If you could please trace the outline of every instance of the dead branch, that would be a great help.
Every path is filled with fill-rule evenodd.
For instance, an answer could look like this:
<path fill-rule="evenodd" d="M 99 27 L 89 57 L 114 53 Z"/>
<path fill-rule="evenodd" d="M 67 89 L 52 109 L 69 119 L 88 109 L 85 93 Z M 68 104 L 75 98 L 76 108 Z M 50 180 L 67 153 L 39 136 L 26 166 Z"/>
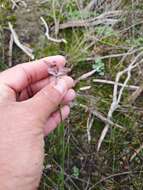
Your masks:
<path fill-rule="evenodd" d="M 34 59 L 34 55 L 32 54 L 33 50 L 30 48 L 22 44 L 21 43 L 19 40 L 18 36 L 14 29 L 13 28 L 12 24 L 10 22 L 8 23 L 9 27 L 9 28 L 12 34 L 13 38 L 14 41 L 17 46 L 26 54 L 33 60 Z"/>
<path fill-rule="evenodd" d="M 143 173 L 142 169 L 141 171 L 128 171 L 120 173 L 116 173 L 114 174 L 103 178 L 92 186 L 89 190 L 92 190 L 96 188 L 94 187 L 105 181 L 115 177 L 120 176 L 126 175 L 139 173 Z"/>
<path fill-rule="evenodd" d="M 41 17 L 41 21 L 42 21 L 44 25 L 46 30 L 45 35 L 49 41 L 55 42 L 58 43 L 63 43 L 61 42 L 66 43 L 68 42 L 64 39 L 56 39 L 52 37 L 50 37 L 49 33 L 49 29 L 48 25 L 43 17 Z"/>
<path fill-rule="evenodd" d="M 26 9 L 27 5 L 26 2 L 23 0 L 11 0 L 12 4 L 12 9 L 18 8 L 18 3 L 21 3 Z"/>
<path fill-rule="evenodd" d="M 90 11 L 95 9 L 95 10 L 99 9 L 103 7 L 105 7 L 109 5 L 113 11 L 114 10 L 115 10 L 120 7 L 122 1 L 120 0 L 112 0 L 114 1 L 111 0 L 111 2 L 107 2 L 106 0 L 99 0 L 101 1 L 95 0 L 91 0 L 84 9 L 86 11 Z M 110 9 L 109 7 L 108 9 Z"/>
<path fill-rule="evenodd" d="M 139 64 L 143 62 L 143 60 L 142 58 L 140 62 L 139 59 L 139 58 L 143 56 L 143 52 L 140 52 L 129 65 L 129 66 L 122 71 L 121 71 L 117 73 L 114 87 L 113 94 L 112 104 L 111 104 L 108 114 L 107 119 L 110 120 L 112 119 L 112 116 L 114 112 L 119 106 L 119 104 L 121 100 L 123 93 L 124 89 L 131 77 L 131 73 L 133 69 L 137 67 Z M 104 128 L 101 134 L 100 138 L 98 142 L 97 151 L 99 151 L 102 143 L 109 129 L 110 125 L 111 124 L 107 124 Z M 124 82 L 122 88 L 121 86 L 120 90 L 118 84 L 120 79 L 125 73 L 127 76 Z"/>
<path fill-rule="evenodd" d="M 98 58 L 100 58 L 102 60 L 110 58 L 114 58 L 123 57 L 125 59 L 128 55 L 132 55 L 143 50 L 143 47 L 139 47 L 141 48 L 132 49 L 125 53 L 115 54 L 108 55 L 97 57 L 98 56 L 94 57 L 88 57 L 84 59 L 80 59 L 79 62 L 88 61 L 86 62 L 90 61 L 94 61 Z"/>
<path fill-rule="evenodd" d="M 115 85 L 115 81 L 106 80 L 102 79 L 93 79 L 93 82 L 98 83 L 106 84 Z M 141 87 L 137 86 L 131 85 L 126 85 L 125 88 L 129 88 L 131 90 L 137 90 Z M 118 86 L 123 87 L 123 83 L 118 83 Z"/>
<path fill-rule="evenodd" d="M 133 104 L 136 100 L 141 94 L 143 91 L 143 83 L 138 89 L 137 88 L 135 92 L 133 92 L 133 93 L 128 99 L 128 103 Z"/>
<path fill-rule="evenodd" d="M 83 86 L 85 87 L 82 87 L 78 90 L 82 91 L 85 91 L 91 89 L 91 86 Z"/>
<path fill-rule="evenodd" d="M 98 0 L 91 0 L 88 5 L 84 8 L 84 11 L 90 11 L 91 10 L 98 5 Z"/>
<path fill-rule="evenodd" d="M 113 25 L 117 23 L 119 21 L 116 19 L 101 19 L 103 20 L 98 20 L 90 23 L 85 20 L 74 21 L 73 19 L 73 21 L 69 21 L 66 23 L 61 24 L 59 25 L 59 29 L 63 30 L 64 29 L 70 28 L 85 27 L 90 27 L 97 26 L 101 24 L 106 25 Z"/>
<path fill-rule="evenodd" d="M 131 156 L 130 161 L 131 161 L 141 152 L 143 148 L 143 144 L 141 144 L 141 146 L 137 149 L 135 151 L 133 155 Z"/>
<path fill-rule="evenodd" d="M 84 26 L 89 27 L 96 26 L 102 24 L 109 25 L 109 24 L 113 25 L 119 21 L 119 16 L 121 16 L 122 12 L 123 11 L 108 11 L 110 12 L 106 12 L 96 17 L 91 18 L 87 19 L 79 20 L 74 20 L 68 21 L 65 23 L 59 25 L 59 29 L 64 29 L 78 27 L 86 27 Z"/>
<path fill-rule="evenodd" d="M 13 10 L 16 6 L 16 9 L 18 7 L 17 3 L 13 0 L 11 0 L 12 4 L 12 8 Z"/>
<path fill-rule="evenodd" d="M 89 113 L 89 116 L 87 120 L 87 131 L 88 143 L 92 142 L 91 141 L 91 136 L 90 132 L 94 121 L 94 117 L 92 113 Z"/>
<path fill-rule="evenodd" d="M 75 80 L 75 84 L 76 84 L 82 80 L 85 80 L 90 77 L 94 74 L 96 73 L 96 69 L 95 69 L 91 70 L 91 71 L 84 74 L 77 79 Z"/>
<path fill-rule="evenodd" d="M 8 57 L 8 64 L 10 68 L 12 65 L 12 59 L 13 45 L 14 41 L 13 36 L 11 33 L 9 44 L 9 48 Z"/>
<path fill-rule="evenodd" d="M 103 114 L 98 111 L 94 109 L 94 110 L 89 108 L 88 106 L 81 104 L 76 104 L 74 105 L 79 106 L 89 112 L 90 112 L 99 119 L 106 124 L 108 123 L 109 124 L 112 126 L 114 126 L 121 129 L 124 129 L 122 126 L 117 124 L 112 121 L 107 119 Z"/>

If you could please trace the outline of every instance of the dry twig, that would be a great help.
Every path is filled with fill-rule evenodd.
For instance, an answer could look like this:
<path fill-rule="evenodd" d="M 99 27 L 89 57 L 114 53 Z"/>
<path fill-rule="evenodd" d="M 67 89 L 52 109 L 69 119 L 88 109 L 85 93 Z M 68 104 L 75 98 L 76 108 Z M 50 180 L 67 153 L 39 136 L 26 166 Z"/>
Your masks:
<path fill-rule="evenodd" d="M 91 0 L 88 5 L 84 8 L 85 11 L 89 11 L 95 9 L 95 10 L 100 9 L 103 7 L 106 7 L 107 5 L 108 9 L 110 9 L 115 10 L 120 7 L 122 0 L 114 0 L 110 2 L 109 0 L 109 2 L 105 0 L 99 0 L 101 1 L 95 0 Z"/>
<path fill-rule="evenodd" d="M 143 60 L 142 58 L 140 62 L 139 59 L 139 58 L 143 56 L 143 52 L 140 52 L 129 65 L 129 66 L 122 71 L 121 71 L 117 73 L 114 87 L 113 94 L 112 104 L 111 104 L 108 114 L 107 119 L 110 120 L 112 119 L 112 116 L 114 112 L 119 106 L 119 104 L 121 100 L 123 93 L 124 90 L 127 84 L 131 77 L 131 73 L 133 69 L 137 67 L 139 64 L 143 62 Z M 102 143 L 107 133 L 110 126 L 110 124 L 107 124 L 103 130 L 101 134 L 100 138 L 98 142 L 97 151 L 99 151 Z M 124 82 L 122 88 L 121 86 L 120 90 L 118 84 L 120 79 L 125 73 L 127 76 Z"/>
<path fill-rule="evenodd" d="M 91 89 L 91 86 L 84 86 L 79 89 L 81 91 L 85 91 Z"/>
<path fill-rule="evenodd" d="M 79 106 L 87 111 L 91 113 L 99 119 L 106 124 L 108 123 L 109 124 L 118 128 L 123 129 L 125 129 L 120 125 L 119 125 L 108 119 L 101 113 L 98 111 L 94 109 L 95 110 L 91 109 L 85 105 L 81 104 L 73 104 Z"/>
<path fill-rule="evenodd" d="M 127 52 L 126 53 L 114 54 L 108 55 L 97 57 L 98 56 L 94 57 L 89 57 L 82 59 L 79 60 L 79 62 L 88 61 L 86 62 L 90 61 L 94 61 L 98 58 L 100 58 L 102 60 L 110 58 L 114 58 L 123 57 L 123 61 L 128 55 L 132 55 L 143 50 L 143 47 L 141 47 L 139 48 L 134 49 L 132 48 Z M 121 64 L 122 60 L 121 60 L 119 64 Z"/>
<path fill-rule="evenodd" d="M 110 12 L 106 12 L 96 17 L 87 19 L 85 20 L 74 20 L 68 21 L 65 23 L 59 25 L 59 29 L 63 29 L 77 27 L 85 27 L 85 26 L 87 27 L 96 26 L 101 24 L 110 25 L 108 24 L 113 25 L 119 21 L 118 17 L 122 14 L 122 11 L 108 11 Z"/>
<path fill-rule="evenodd" d="M 141 94 L 143 91 L 143 83 L 138 89 L 137 88 L 135 92 L 133 92 L 133 93 L 128 99 L 128 103 L 133 104 L 136 100 Z"/>
<path fill-rule="evenodd" d="M 98 0 L 91 0 L 84 9 L 84 11 L 89 11 L 95 7 L 96 7 L 97 4 L 98 6 Z M 102 1 L 103 1 L 104 0 L 102 0 Z"/>
<path fill-rule="evenodd" d="M 41 16 L 41 21 L 42 21 L 44 25 L 46 30 L 45 34 L 48 40 L 54 42 L 59 43 L 63 43 L 61 42 L 66 43 L 68 42 L 64 39 L 57 39 L 50 37 L 49 32 L 49 28 L 44 18 L 42 17 Z"/>
<path fill-rule="evenodd" d="M 12 9 L 18 8 L 18 3 L 21 3 L 26 9 L 27 5 L 26 2 L 23 0 L 11 0 L 12 4 Z"/>
<path fill-rule="evenodd" d="M 91 136 L 90 132 L 94 121 L 94 117 L 92 113 L 89 113 L 89 116 L 87 122 L 87 129 L 88 143 L 92 142 L 91 141 Z"/>
<path fill-rule="evenodd" d="M 9 43 L 9 47 L 8 58 L 8 64 L 10 68 L 12 65 L 12 56 L 13 46 L 14 38 L 13 40 L 13 35 L 11 34 Z"/>
<path fill-rule="evenodd" d="M 16 2 L 13 0 L 11 0 L 12 4 L 12 8 L 13 10 L 16 6 L 16 9 L 18 7 L 17 2 Z"/>
<path fill-rule="evenodd" d="M 103 178 L 92 186 L 92 187 L 88 189 L 91 190 L 95 189 L 95 185 L 96 186 L 103 182 L 107 180 L 115 177 L 120 176 L 126 175 L 139 173 L 143 173 L 143 171 L 124 171 L 126 172 L 116 173 L 111 175 Z"/>
<path fill-rule="evenodd" d="M 102 79 L 93 79 L 93 82 L 97 83 L 101 83 L 106 84 L 115 85 L 115 81 L 106 80 Z M 141 87 L 137 86 L 131 85 L 126 85 L 125 88 L 129 88 L 131 90 L 137 90 Z M 118 83 L 118 86 L 123 87 L 123 83 Z"/>
<path fill-rule="evenodd" d="M 88 78 L 94 74 L 96 73 L 96 69 L 95 69 L 91 70 L 91 71 L 84 74 L 77 79 L 76 78 L 75 83 L 76 85 L 79 81 L 84 80 Z"/>
<path fill-rule="evenodd" d="M 10 22 L 8 23 L 9 27 L 9 28 L 12 34 L 13 38 L 14 41 L 17 46 L 26 54 L 33 60 L 34 59 L 34 55 L 32 54 L 33 50 L 30 48 L 22 44 L 21 43 L 19 40 L 18 36 L 14 29 L 13 28 L 12 24 Z"/>
<path fill-rule="evenodd" d="M 143 149 L 143 144 L 141 144 L 141 145 L 136 151 L 135 149 L 135 153 L 131 156 L 130 161 L 132 161 Z"/>

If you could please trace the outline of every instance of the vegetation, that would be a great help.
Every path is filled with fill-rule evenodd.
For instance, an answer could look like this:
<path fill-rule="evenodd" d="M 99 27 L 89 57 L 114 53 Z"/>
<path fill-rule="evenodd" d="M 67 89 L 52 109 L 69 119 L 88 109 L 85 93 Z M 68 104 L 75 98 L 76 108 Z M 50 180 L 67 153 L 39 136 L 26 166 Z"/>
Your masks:
<path fill-rule="evenodd" d="M 12 24 L 13 28 L 16 32 L 20 42 L 25 46 L 33 50 L 33 54 L 36 59 L 50 55 L 63 54 L 68 60 L 67 66 L 72 68 L 71 76 L 75 79 L 88 72 L 94 69 L 96 72 L 91 76 L 79 82 L 76 86 L 77 96 L 76 100 L 72 105 L 72 111 L 69 119 L 45 139 L 45 159 L 43 175 L 39 189 L 44 190 L 51 189 L 92 190 L 139 190 L 143 189 L 142 177 L 143 178 L 142 160 L 143 152 L 143 102 L 142 98 L 143 84 L 143 68 L 142 64 L 143 52 L 143 23 L 142 19 L 143 15 L 143 0 L 101 0 L 97 1 L 83 0 L 0 0 L 0 66 L 1 70 L 29 60 L 31 59 L 18 47 L 16 43 L 11 44 L 11 31 L 8 23 Z M 47 39 L 45 35 L 45 27 L 39 17 L 43 17 L 49 28 L 49 35 L 54 39 L 65 39 L 67 43 L 63 42 L 59 43 Z M 120 80 L 121 86 L 118 86 L 117 95 L 119 102 L 114 102 L 115 94 L 113 94 L 116 84 L 117 74 L 125 69 L 129 72 L 122 74 Z M 101 134 L 103 138 L 99 151 L 97 151 Z M 109 124 L 107 133 L 103 135 L 102 130 Z M 113 111 L 110 117 L 109 109 Z M 134 63 L 134 67 L 128 67 Z M 110 82 L 113 84 L 105 84 Z M 90 3 L 95 1 L 95 4 Z M 121 99 L 119 96 L 121 92 Z"/>

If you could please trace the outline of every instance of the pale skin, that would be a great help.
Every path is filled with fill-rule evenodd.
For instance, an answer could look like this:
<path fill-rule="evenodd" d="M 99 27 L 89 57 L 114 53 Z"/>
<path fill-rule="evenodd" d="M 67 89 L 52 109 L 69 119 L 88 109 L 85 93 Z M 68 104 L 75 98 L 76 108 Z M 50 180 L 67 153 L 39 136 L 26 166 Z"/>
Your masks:
<path fill-rule="evenodd" d="M 58 109 L 59 105 L 63 105 L 61 109 L 62 119 L 66 119 L 69 115 L 70 109 L 68 105 L 75 97 L 75 93 L 73 89 L 74 83 L 73 79 L 68 76 L 62 76 L 53 82 L 52 77 L 48 73 L 48 65 L 56 65 L 57 68 L 63 68 L 66 62 L 64 56 L 52 56 L 34 62 L 21 64 L 5 71 L 0 74 L 0 190 L 35 190 L 38 188 L 42 173 L 44 156 L 44 136 L 47 135 L 57 127 L 61 120 L 61 115 Z"/>

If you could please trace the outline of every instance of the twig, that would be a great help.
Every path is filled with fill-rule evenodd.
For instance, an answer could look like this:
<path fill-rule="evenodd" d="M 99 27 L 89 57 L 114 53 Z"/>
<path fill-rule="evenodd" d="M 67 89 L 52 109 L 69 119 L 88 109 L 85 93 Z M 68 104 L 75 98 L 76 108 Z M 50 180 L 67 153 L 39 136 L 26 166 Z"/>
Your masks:
<path fill-rule="evenodd" d="M 87 129 L 88 143 L 92 142 L 91 141 L 91 136 L 90 132 L 94 121 L 94 117 L 92 113 L 90 111 L 89 116 L 87 120 Z"/>
<path fill-rule="evenodd" d="M 136 151 L 135 149 L 135 153 L 131 156 L 130 161 L 131 161 L 141 152 L 143 148 L 143 144 L 141 144 L 141 145 Z"/>
<path fill-rule="evenodd" d="M 136 100 L 141 94 L 143 91 L 143 83 L 138 89 L 137 88 L 135 92 L 133 92 L 133 93 L 128 99 L 128 103 L 133 104 Z"/>
<path fill-rule="evenodd" d="M 22 3 L 25 8 L 27 7 L 27 5 L 25 1 L 21 0 L 11 0 L 11 1 L 13 5 L 12 4 L 12 9 L 15 9 L 15 7 L 18 8 L 18 4 L 19 2 Z"/>
<path fill-rule="evenodd" d="M 91 86 L 84 86 L 79 89 L 81 91 L 85 91 L 91 89 Z"/>
<path fill-rule="evenodd" d="M 95 69 L 91 70 L 91 71 L 84 74 L 77 79 L 76 78 L 75 83 L 76 85 L 79 81 L 84 80 L 96 73 L 96 71 L 98 70 Z"/>
<path fill-rule="evenodd" d="M 22 44 L 21 43 L 19 40 L 18 36 L 13 28 L 12 24 L 10 22 L 8 23 L 9 27 L 9 28 L 12 34 L 13 38 L 14 41 L 17 46 L 26 54 L 33 60 L 34 59 L 34 55 L 32 54 L 33 50 L 30 48 Z"/>
<path fill-rule="evenodd" d="M 84 4 L 83 0 L 76 0 L 76 3 L 79 10 L 82 11 L 84 7 Z"/>
<path fill-rule="evenodd" d="M 18 7 L 17 3 L 13 0 L 11 0 L 12 4 L 12 9 L 15 9 L 13 8 Z"/>
<path fill-rule="evenodd" d="M 68 21 L 65 23 L 59 25 L 59 29 L 63 29 L 77 27 L 86 27 L 84 26 L 88 27 L 95 26 L 102 24 L 108 25 L 109 24 L 113 25 L 119 21 L 119 20 L 115 18 L 118 17 L 122 14 L 122 11 L 108 11 L 110 12 L 106 12 L 96 17 L 91 18 L 82 20 L 74 20 Z"/>
<path fill-rule="evenodd" d="M 8 58 L 8 64 L 10 68 L 12 65 L 12 56 L 13 46 L 14 38 L 13 40 L 13 35 L 11 34 L 9 43 L 9 47 Z"/>
<path fill-rule="evenodd" d="M 97 83 L 101 83 L 106 84 L 115 85 L 115 81 L 111 81 L 102 79 L 93 79 L 93 82 Z M 139 86 L 130 85 L 126 85 L 125 88 L 128 88 L 132 90 L 136 90 L 140 88 Z M 118 83 L 118 86 L 123 87 L 123 83 Z"/>
<path fill-rule="evenodd" d="M 116 9 L 120 7 L 118 6 L 120 6 L 122 1 L 120 0 L 114 0 L 113 3 L 109 3 L 105 0 L 99 0 L 101 1 L 95 0 L 91 0 L 87 6 L 86 6 L 84 10 L 86 11 L 90 11 L 96 9 L 96 10 L 102 8 L 102 6 L 105 6 L 105 8 L 107 4 L 111 4 L 110 5 L 112 9 L 112 10 L 116 10 Z"/>
<path fill-rule="evenodd" d="M 142 173 L 143 173 L 143 171 L 125 171 L 127 172 L 117 173 L 113 174 L 102 179 L 96 183 L 95 182 L 95 186 L 94 184 L 91 188 L 88 189 L 90 190 L 96 188 L 94 187 L 105 181 L 112 178 L 119 176 L 131 174 Z"/>
<path fill-rule="evenodd" d="M 42 22 L 43 22 L 44 25 L 46 30 L 45 34 L 48 40 L 54 42 L 59 43 L 63 43 L 61 42 L 66 43 L 68 42 L 64 39 L 57 39 L 50 37 L 49 32 L 49 28 L 44 18 L 42 17 L 40 17 Z"/>
<path fill-rule="evenodd" d="M 120 125 L 119 125 L 108 119 L 104 116 L 103 115 L 103 114 L 98 111 L 94 109 L 95 110 L 91 109 L 85 105 L 81 104 L 75 104 L 73 105 L 79 106 L 89 112 L 90 112 L 99 119 L 106 124 L 108 123 L 109 124 L 118 128 L 123 129 L 125 129 Z"/>
<path fill-rule="evenodd" d="M 119 106 L 119 104 L 121 100 L 123 93 L 124 90 L 127 84 L 131 77 L 131 73 L 133 69 L 137 67 L 139 64 L 143 62 L 143 59 L 140 60 L 142 61 L 138 61 L 138 60 L 143 54 L 143 52 L 140 52 L 135 58 L 129 65 L 129 66 L 122 71 L 121 71 L 117 73 L 114 87 L 113 94 L 112 104 L 111 104 L 108 114 L 107 119 L 110 120 L 112 119 L 112 116 L 114 112 Z M 107 133 L 110 126 L 108 123 L 104 128 L 101 134 L 100 138 L 98 142 L 97 151 L 99 151 L 102 143 Z M 119 88 L 118 84 L 120 79 L 124 74 L 127 74 L 127 76 L 124 82 L 122 87 L 120 89 L 118 93 L 118 86 Z"/>
<path fill-rule="evenodd" d="M 91 0 L 88 4 L 84 9 L 84 11 L 89 11 L 95 7 L 96 7 L 97 4 L 98 6 L 98 0 Z"/>
<path fill-rule="evenodd" d="M 143 50 L 143 47 L 135 49 L 131 49 L 133 50 L 126 53 L 115 54 L 107 55 L 99 57 L 95 56 L 97 57 L 88 57 L 84 59 L 80 59 L 79 62 L 88 61 L 86 62 L 90 61 L 94 61 L 98 58 L 100 58 L 102 60 L 110 58 L 116 58 L 125 56 L 126 58 L 127 55 L 131 55 L 139 51 Z"/>
<path fill-rule="evenodd" d="M 110 19 L 104 18 L 106 19 L 100 19 L 92 22 L 88 22 L 88 20 L 80 20 L 76 21 L 78 20 L 69 21 L 65 23 L 59 25 L 59 29 L 61 30 L 69 28 L 86 27 L 84 26 L 89 27 L 97 26 L 101 24 L 108 25 L 113 25 L 119 21 L 116 19 Z"/>

